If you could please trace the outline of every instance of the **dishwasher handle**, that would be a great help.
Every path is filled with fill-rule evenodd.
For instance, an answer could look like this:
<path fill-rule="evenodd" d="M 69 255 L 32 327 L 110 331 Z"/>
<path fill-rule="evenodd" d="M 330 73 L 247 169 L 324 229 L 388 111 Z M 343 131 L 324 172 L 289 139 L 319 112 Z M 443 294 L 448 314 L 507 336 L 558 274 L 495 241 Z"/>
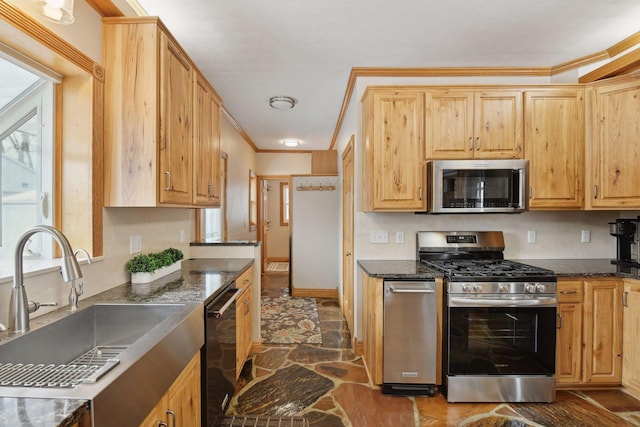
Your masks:
<path fill-rule="evenodd" d="M 229 307 L 235 302 L 237 296 L 243 289 L 231 289 L 228 291 L 212 304 L 217 304 L 223 300 L 223 298 L 228 298 L 224 302 L 220 308 L 207 310 L 207 317 L 221 318 Z M 230 297 L 226 295 L 231 294 Z"/>
<path fill-rule="evenodd" d="M 417 288 L 407 288 L 397 287 L 393 285 L 389 287 L 392 293 L 405 293 L 426 294 L 432 294 L 436 292 L 436 290 L 434 289 L 422 288 L 423 289 Z"/>

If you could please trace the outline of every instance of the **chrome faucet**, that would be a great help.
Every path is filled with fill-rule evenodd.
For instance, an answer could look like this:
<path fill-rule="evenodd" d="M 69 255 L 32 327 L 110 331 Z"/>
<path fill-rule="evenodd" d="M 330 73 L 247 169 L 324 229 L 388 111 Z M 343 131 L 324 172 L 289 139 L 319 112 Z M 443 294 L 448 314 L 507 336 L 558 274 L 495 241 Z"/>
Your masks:
<path fill-rule="evenodd" d="M 69 310 L 73 312 L 77 310 L 77 303 L 79 298 L 83 293 L 84 289 L 84 285 L 81 280 L 78 284 L 78 288 L 76 288 L 76 281 L 72 279 L 71 283 L 71 287 L 68 299 L 69 300 L 70 308 Z M 82 251 L 86 255 L 88 264 L 92 264 L 92 259 L 88 251 L 82 248 L 79 248 L 73 253 L 77 260 L 77 254 Z"/>
<path fill-rule="evenodd" d="M 29 314 L 37 309 L 41 304 L 28 302 L 24 285 L 23 268 L 23 252 L 29 238 L 40 231 L 51 235 L 61 248 L 63 254 L 62 259 L 61 272 L 63 280 L 66 282 L 72 281 L 82 277 L 82 273 L 74 253 L 67 239 L 60 231 L 53 227 L 45 225 L 37 225 L 25 232 L 17 241 L 15 253 L 15 269 L 13 285 L 11 295 L 9 313 L 9 329 L 11 333 L 22 333 L 29 330 Z"/>

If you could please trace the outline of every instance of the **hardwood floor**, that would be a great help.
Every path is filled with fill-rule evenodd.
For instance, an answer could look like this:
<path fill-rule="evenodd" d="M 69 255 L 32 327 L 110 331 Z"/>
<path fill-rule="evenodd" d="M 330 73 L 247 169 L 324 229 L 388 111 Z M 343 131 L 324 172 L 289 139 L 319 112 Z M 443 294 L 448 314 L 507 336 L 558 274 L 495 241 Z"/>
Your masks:
<path fill-rule="evenodd" d="M 549 404 L 465 403 L 449 404 L 439 392 L 433 397 L 403 397 L 383 395 L 377 388 L 370 385 L 361 359 L 350 347 L 350 337 L 337 300 L 317 299 L 319 316 L 323 337 L 323 345 L 263 346 L 260 353 L 251 355 L 242 372 L 237 391 L 227 413 L 236 415 L 301 416 L 308 419 L 311 427 L 366 427 L 459 426 L 469 427 L 500 426 L 506 427 L 547 426 L 601 427 L 606 426 L 640 426 L 640 402 L 619 390 L 606 390 L 578 392 L 557 392 L 557 402 Z M 263 294 L 273 296 L 288 295 L 288 275 L 284 273 L 268 273 L 263 276 Z"/>

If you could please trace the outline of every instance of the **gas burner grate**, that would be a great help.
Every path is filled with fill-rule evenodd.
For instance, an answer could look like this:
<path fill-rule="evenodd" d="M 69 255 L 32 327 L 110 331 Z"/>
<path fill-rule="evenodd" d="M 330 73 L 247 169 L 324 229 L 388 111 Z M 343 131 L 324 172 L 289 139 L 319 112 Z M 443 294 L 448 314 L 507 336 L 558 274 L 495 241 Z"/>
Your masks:
<path fill-rule="evenodd" d="M 98 346 L 80 356 L 68 364 L 55 365 L 10 363 L 0 364 L 0 386 L 19 387 L 52 388 L 70 388 L 82 383 L 94 383 L 105 374 L 119 363 L 118 355 L 127 347 L 116 347 Z"/>

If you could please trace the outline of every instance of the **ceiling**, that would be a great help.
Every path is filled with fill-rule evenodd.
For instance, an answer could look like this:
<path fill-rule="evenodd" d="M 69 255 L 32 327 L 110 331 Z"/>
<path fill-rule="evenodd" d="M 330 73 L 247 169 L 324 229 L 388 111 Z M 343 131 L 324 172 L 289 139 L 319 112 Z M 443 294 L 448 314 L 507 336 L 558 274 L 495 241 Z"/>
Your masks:
<path fill-rule="evenodd" d="M 351 69 L 355 67 L 406 68 L 457 67 L 552 67 L 603 51 L 640 30 L 640 0 L 302 0 L 137 0 L 150 16 L 159 16 L 222 97 L 225 107 L 260 150 L 283 150 L 282 138 L 300 138 L 304 143 L 297 149 L 310 150 L 325 150 L 329 148 L 340 112 Z M 287 111 L 269 108 L 269 97 L 286 94 L 297 100 L 296 108 Z"/>

